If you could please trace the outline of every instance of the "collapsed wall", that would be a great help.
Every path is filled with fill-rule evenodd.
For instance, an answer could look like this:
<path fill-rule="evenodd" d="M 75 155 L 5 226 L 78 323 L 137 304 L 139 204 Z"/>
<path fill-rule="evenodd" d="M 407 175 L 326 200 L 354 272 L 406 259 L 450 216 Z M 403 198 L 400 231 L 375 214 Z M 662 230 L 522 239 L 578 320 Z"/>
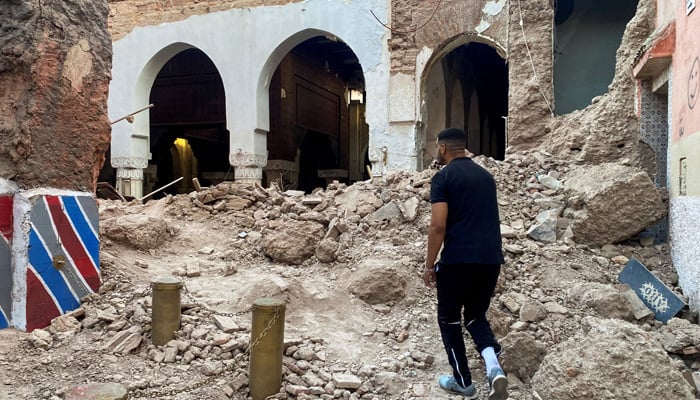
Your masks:
<path fill-rule="evenodd" d="M 81 297 L 99 289 L 99 242 L 97 238 L 97 214 L 94 196 L 97 176 L 110 140 L 110 127 L 106 111 L 106 104 L 111 65 L 111 39 L 106 27 L 108 10 L 106 1 L 67 0 L 59 2 L 21 1 L 5 2 L 0 10 L 0 138 L 0 269 L 0 328 L 11 326 L 29 330 L 48 325 L 53 318 L 78 306 Z"/>
<path fill-rule="evenodd" d="M 643 156 L 648 153 L 647 146 L 640 142 L 640 132 L 639 119 L 636 113 L 635 105 L 637 81 L 632 75 L 631 66 L 638 51 L 654 29 L 655 0 L 640 0 L 636 14 L 627 26 L 616 54 L 615 75 L 607 93 L 594 99 L 591 105 L 583 109 L 551 119 L 545 128 L 539 144 L 545 149 L 583 164 L 597 164 L 614 161 L 627 162 L 634 166 L 643 168 L 651 174 L 653 167 Z"/>

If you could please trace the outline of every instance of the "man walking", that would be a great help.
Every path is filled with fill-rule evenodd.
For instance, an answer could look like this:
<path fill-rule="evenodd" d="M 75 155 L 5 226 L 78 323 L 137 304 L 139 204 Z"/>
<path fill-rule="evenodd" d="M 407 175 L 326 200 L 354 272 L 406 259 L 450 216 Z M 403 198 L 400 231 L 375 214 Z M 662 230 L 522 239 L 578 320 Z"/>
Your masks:
<path fill-rule="evenodd" d="M 492 175 L 466 155 L 466 134 L 462 129 L 450 128 L 439 133 L 437 140 L 437 158 L 439 163 L 445 166 L 433 177 L 431 185 L 431 203 L 432 211 L 425 270 L 423 274 L 424 283 L 429 287 L 437 286 L 438 322 L 443 342 L 453 374 L 440 377 L 439 382 L 440 387 L 452 393 L 460 394 L 469 399 L 476 399 L 478 395 L 469 370 L 460 319 L 463 314 L 464 323 L 485 363 L 490 390 L 488 400 L 503 400 L 508 398 L 507 379 L 496 357 L 501 349 L 486 318 L 486 313 L 503 263 L 496 186 Z M 442 246 L 440 261 L 435 262 Z"/>

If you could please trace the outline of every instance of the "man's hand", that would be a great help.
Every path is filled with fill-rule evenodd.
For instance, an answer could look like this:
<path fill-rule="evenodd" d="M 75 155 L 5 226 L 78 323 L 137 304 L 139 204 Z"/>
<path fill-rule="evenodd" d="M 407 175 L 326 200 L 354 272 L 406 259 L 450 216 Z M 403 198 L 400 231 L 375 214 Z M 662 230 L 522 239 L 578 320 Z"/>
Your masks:
<path fill-rule="evenodd" d="M 423 275 L 423 280 L 426 287 L 430 288 L 434 288 L 436 284 L 436 273 L 434 269 L 435 268 L 430 268 L 426 267 L 424 270 Z"/>

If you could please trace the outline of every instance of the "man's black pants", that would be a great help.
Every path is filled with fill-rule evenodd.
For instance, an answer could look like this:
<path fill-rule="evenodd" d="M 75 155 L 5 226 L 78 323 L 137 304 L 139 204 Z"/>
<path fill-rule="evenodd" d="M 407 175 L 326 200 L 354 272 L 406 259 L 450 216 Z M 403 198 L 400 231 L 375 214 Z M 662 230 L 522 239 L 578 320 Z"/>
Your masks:
<path fill-rule="evenodd" d="M 500 265 L 474 264 L 438 264 L 437 274 L 438 321 L 444 346 L 455 378 L 459 384 L 465 387 L 469 386 L 472 382 L 467 359 L 461 324 L 461 318 L 463 314 L 465 327 L 471 336 L 479 353 L 486 347 L 493 347 L 497 355 L 502 349 L 497 342 L 485 314 L 488 309 L 500 271 Z"/>

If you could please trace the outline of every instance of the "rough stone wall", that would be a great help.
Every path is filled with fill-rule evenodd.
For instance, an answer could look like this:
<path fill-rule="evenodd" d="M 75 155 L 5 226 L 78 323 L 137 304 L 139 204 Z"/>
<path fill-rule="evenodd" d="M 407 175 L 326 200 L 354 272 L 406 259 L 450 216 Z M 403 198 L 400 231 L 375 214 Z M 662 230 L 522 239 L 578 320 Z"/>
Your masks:
<path fill-rule="evenodd" d="M 302 1 L 300 0 L 109 0 L 109 20 L 108 25 L 114 41 L 121 39 L 136 27 L 155 25 L 161 23 L 180 21 L 192 16 L 239 8 L 250 8 L 264 6 L 282 5 Z"/>
<path fill-rule="evenodd" d="M 552 35 L 554 12 L 550 0 L 533 0 L 525 2 L 510 2 L 509 18 L 508 53 L 509 87 L 508 146 L 522 148 L 537 147 L 545 135 L 545 124 L 552 118 L 553 98 L 552 82 L 553 78 Z M 523 29 L 519 24 L 522 16 Z"/>
<path fill-rule="evenodd" d="M 14 181 L 23 189 L 40 186 L 87 191 L 94 190 L 98 172 L 103 163 L 110 137 L 110 127 L 106 108 L 111 66 L 111 40 L 106 28 L 108 9 L 106 0 L 71 0 L 50 2 L 13 0 L 4 2 L 0 8 L 0 176 Z"/>
<path fill-rule="evenodd" d="M 467 2 L 459 0 L 392 0 L 392 13 L 390 26 L 393 31 L 389 43 L 391 54 L 391 71 L 398 72 L 414 73 L 416 64 L 416 57 L 424 46 L 438 51 L 448 41 L 462 35 L 477 36 L 477 26 L 484 22 L 484 28 L 482 40 L 490 40 L 498 42 L 504 46 L 506 41 L 507 11 L 505 7 L 500 12 L 496 12 L 492 15 L 484 11 L 487 3 L 501 3 L 491 1 Z M 500 8 L 495 6 L 496 11 Z"/>
<path fill-rule="evenodd" d="M 470 40 L 479 40 L 492 45 L 496 43 L 506 48 L 509 73 L 509 113 L 508 132 L 510 145 L 525 148 L 538 146 L 545 135 L 546 124 L 552 117 L 553 100 L 552 81 L 552 48 L 553 10 L 550 0 L 534 0 L 526 2 L 475 2 L 427 0 L 392 0 L 392 23 L 393 33 L 390 42 L 392 72 L 414 72 L 416 64 L 416 56 L 423 47 L 438 50 L 452 39 L 462 35 L 471 35 Z M 524 34 L 519 25 L 521 16 L 523 20 Z"/>

